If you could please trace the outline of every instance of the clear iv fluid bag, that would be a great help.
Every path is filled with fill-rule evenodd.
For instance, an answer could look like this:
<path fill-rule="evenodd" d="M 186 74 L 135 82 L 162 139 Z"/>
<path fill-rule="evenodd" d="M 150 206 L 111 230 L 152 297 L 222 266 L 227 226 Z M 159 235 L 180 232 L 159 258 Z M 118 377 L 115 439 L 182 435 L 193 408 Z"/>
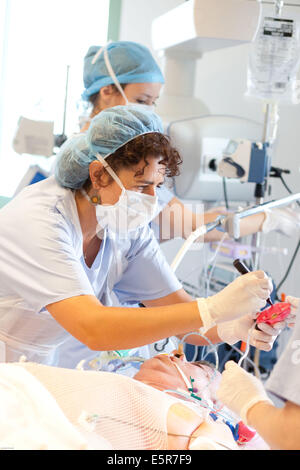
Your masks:
<path fill-rule="evenodd" d="M 291 19 L 285 19 L 278 17 L 262 17 L 256 36 L 250 47 L 247 76 L 247 89 L 246 96 L 252 97 L 268 101 L 283 102 L 290 104 L 296 104 L 300 103 L 300 91 L 297 79 L 297 72 L 300 60 L 299 24 L 295 21 Z"/>

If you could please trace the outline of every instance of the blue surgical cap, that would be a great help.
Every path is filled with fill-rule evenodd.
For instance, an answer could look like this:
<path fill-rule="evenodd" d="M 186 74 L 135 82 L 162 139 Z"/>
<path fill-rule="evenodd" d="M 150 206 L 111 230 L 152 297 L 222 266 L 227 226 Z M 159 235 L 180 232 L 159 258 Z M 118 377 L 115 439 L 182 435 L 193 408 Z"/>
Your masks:
<path fill-rule="evenodd" d="M 164 78 L 159 67 L 148 48 L 140 44 L 126 41 L 110 42 L 106 47 L 111 65 L 120 84 L 139 83 L 164 83 Z M 100 46 L 91 46 L 88 51 L 84 59 L 84 68 L 83 77 L 85 89 L 81 97 L 87 101 L 90 96 L 97 92 L 103 87 L 109 85 L 114 84 L 114 80 L 111 77 L 105 63 L 103 51 L 94 64 L 92 64 L 93 58 L 99 52 Z"/>
<path fill-rule="evenodd" d="M 106 158 L 128 142 L 139 136 L 154 132 L 163 133 L 163 128 L 161 120 L 157 115 L 146 106 L 138 105 L 118 106 L 107 109 L 98 114 L 91 122 L 89 129 L 85 134 L 78 134 L 67 140 L 58 153 L 55 166 L 55 175 L 56 179 L 61 186 L 73 189 L 80 189 L 88 179 L 89 175 L 89 166 L 91 162 L 97 159 L 97 153 Z"/>

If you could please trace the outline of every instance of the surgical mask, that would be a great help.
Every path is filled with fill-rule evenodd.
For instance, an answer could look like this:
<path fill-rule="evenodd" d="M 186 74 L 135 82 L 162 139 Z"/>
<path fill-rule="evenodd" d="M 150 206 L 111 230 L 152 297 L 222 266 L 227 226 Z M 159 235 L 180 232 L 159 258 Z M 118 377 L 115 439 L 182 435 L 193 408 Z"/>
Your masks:
<path fill-rule="evenodd" d="M 153 196 L 125 189 L 120 179 L 100 154 L 97 154 L 97 158 L 103 165 L 107 171 L 120 187 L 122 191 L 119 199 L 117 203 L 113 205 L 98 204 L 96 207 L 96 217 L 99 225 L 103 228 L 107 228 L 112 232 L 120 236 L 127 236 L 129 232 L 133 232 L 149 224 L 155 216 L 157 212 L 158 200 L 157 196 Z"/>
<path fill-rule="evenodd" d="M 146 107 L 148 111 L 149 110 L 153 112 L 155 111 L 155 107 L 152 105 L 140 104 L 142 103 L 129 102 L 129 101 L 114 71 L 110 61 L 107 49 L 107 45 L 100 48 L 93 58 L 92 63 L 93 64 L 97 61 L 98 57 L 103 53 L 106 66 L 110 76 L 112 79 L 116 87 L 125 101 L 125 105 L 132 105 Z"/>

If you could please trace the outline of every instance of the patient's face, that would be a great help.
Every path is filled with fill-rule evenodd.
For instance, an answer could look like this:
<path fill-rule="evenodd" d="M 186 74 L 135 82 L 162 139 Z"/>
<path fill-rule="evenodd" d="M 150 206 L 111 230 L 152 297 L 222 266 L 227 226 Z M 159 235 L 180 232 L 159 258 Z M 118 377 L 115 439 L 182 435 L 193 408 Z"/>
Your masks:
<path fill-rule="evenodd" d="M 190 382 L 190 376 L 194 379 L 193 385 L 195 390 L 195 393 L 203 398 L 216 401 L 216 391 L 218 388 L 221 377 L 220 373 L 215 371 L 208 365 L 203 364 L 199 365 L 187 362 L 184 355 L 177 357 L 162 354 L 146 361 L 141 367 L 138 373 L 135 375 L 135 379 L 152 386 L 160 390 L 172 389 L 173 390 L 179 389 L 187 391 L 187 386 L 175 364 L 177 364 Z"/>

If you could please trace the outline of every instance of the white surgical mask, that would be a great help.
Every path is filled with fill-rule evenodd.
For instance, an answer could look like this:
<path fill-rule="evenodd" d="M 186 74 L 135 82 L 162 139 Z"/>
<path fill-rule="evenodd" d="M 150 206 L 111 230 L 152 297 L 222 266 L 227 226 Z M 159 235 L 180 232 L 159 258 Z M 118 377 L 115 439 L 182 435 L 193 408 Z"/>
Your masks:
<path fill-rule="evenodd" d="M 107 171 L 121 188 L 122 190 L 121 194 L 117 203 L 110 205 L 98 204 L 96 207 L 96 217 L 99 225 L 103 228 L 107 228 L 111 231 L 119 236 L 126 236 L 131 232 L 135 231 L 151 222 L 157 213 L 158 200 L 157 196 L 153 196 L 125 189 L 121 181 L 116 174 L 99 153 L 97 157 L 104 166 Z"/>

